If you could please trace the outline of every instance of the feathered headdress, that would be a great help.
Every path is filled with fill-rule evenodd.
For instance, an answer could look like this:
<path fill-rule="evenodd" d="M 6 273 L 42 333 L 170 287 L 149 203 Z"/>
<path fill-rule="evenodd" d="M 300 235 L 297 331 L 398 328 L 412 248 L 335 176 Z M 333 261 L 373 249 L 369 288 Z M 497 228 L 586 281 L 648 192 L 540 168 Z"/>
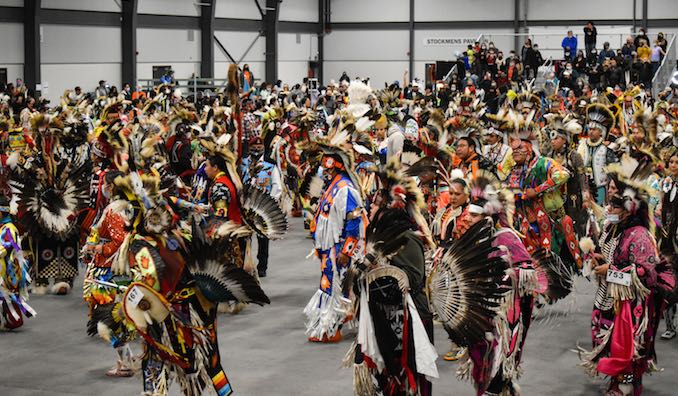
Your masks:
<path fill-rule="evenodd" d="M 547 122 L 543 132 L 547 132 L 549 138 L 553 139 L 558 136 L 562 137 L 569 143 L 573 141 L 572 137 L 575 135 L 579 135 L 582 131 L 582 127 L 577 118 L 570 114 L 565 115 L 558 113 L 551 113 L 543 115 Z"/>
<path fill-rule="evenodd" d="M 488 119 L 495 123 L 498 128 L 506 133 L 510 138 L 530 141 L 536 139 L 537 135 L 538 127 L 534 120 L 535 113 L 534 111 L 524 114 L 516 110 L 508 108 L 510 109 L 500 109 L 496 115 L 488 115 Z"/>
<path fill-rule="evenodd" d="M 594 128 L 602 130 L 604 140 L 608 133 L 615 125 L 615 117 L 611 110 L 605 105 L 598 103 L 593 103 L 586 107 L 586 125 L 588 130 Z"/>
<path fill-rule="evenodd" d="M 381 206 L 387 209 L 394 209 L 405 210 L 417 225 L 424 241 L 429 247 L 433 247 L 434 243 L 427 223 L 422 215 L 422 211 L 426 209 L 426 204 L 423 195 L 414 178 L 406 174 L 397 157 L 392 157 L 390 161 L 378 173 L 382 193 L 381 195 L 382 201 Z"/>
<path fill-rule="evenodd" d="M 200 144 L 206 151 L 210 155 L 218 156 L 224 159 L 230 178 L 238 191 L 242 191 L 242 182 L 237 171 L 236 157 L 229 145 L 230 140 L 232 140 L 230 135 L 225 134 L 216 139 L 207 137 L 200 140 Z"/>
<path fill-rule="evenodd" d="M 650 107 L 642 104 L 635 110 L 634 115 L 633 124 L 631 125 L 631 129 L 637 128 L 643 131 L 647 145 L 654 145 L 657 141 L 658 121 L 656 115 L 652 111 Z"/>
<path fill-rule="evenodd" d="M 635 214 L 642 201 L 647 201 L 652 191 L 648 185 L 648 179 L 655 169 L 651 162 L 640 162 L 625 153 L 621 158 L 620 162 L 608 165 L 605 170 L 609 178 L 615 180 L 618 193 L 614 196 L 610 197 L 610 201 L 614 204 L 621 205 L 631 214 Z"/>

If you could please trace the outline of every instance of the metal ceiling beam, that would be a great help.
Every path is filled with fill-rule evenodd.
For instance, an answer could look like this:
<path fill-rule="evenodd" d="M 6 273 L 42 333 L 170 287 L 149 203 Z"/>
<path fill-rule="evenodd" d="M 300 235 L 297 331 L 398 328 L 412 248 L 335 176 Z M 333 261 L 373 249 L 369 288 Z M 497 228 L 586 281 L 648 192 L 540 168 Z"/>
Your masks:
<path fill-rule="evenodd" d="M 202 0 L 200 7 L 201 51 L 200 76 L 202 78 L 214 78 L 214 62 L 215 58 L 214 54 L 215 18 L 216 0 Z"/>
<path fill-rule="evenodd" d="M 38 97 L 36 86 L 41 83 L 41 58 L 40 35 L 40 26 L 41 0 L 24 0 L 24 7 L 23 19 L 24 31 L 24 82 L 27 87 L 34 92 L 35 97 Z"/>
<path fill-rule="evenodd" d="M 277 81 L 278 75 L 278 45 L 279 13 L 279 8 L 280 0 L 266 0 L 266 11 L 264 19 L 264 32 L 266 40 L 265 49 L 265 59 L 266 63 L 265 70 L 266 81 L 274 83 Z"/>
<path fill-rule="evenodd" d="M 122 82 L 130 84 L 134 90 L 136 86 L 137 52 L 137 38 L 138 16 L 137 12 L 138 6 L 138 0 L 122 0 L 121 15 L 120 21 L 121 31 L 122 55 Z"/>

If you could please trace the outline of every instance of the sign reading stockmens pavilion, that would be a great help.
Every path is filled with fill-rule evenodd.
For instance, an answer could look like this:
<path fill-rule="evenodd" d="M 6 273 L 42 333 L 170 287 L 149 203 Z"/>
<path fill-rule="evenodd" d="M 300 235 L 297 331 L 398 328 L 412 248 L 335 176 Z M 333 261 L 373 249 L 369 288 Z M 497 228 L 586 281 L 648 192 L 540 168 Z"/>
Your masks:
<path fill-rule="evenodd" d="M 477 40 L 477 38 L 471 37 L 466 38 L 458 37 L 433 37 L 429 38 L 424 38 L 422 43 L 426 46 L 459 46 L 461 45 L 466 46 L 470 44 L 474 44 Z"/>

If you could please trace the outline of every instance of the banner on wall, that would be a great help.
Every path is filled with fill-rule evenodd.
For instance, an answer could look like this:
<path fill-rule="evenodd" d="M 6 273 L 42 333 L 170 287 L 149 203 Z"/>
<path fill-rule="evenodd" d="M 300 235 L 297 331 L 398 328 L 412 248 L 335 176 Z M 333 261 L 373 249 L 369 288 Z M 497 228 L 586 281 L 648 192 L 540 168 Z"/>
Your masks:
<path fill-rule="evenodd" d="M 458 47 L 462 46 L 465 47 L 469 45 L 473 45 L 477 41 L 477 37 L 431 37 L 423 39 L 423 46 L 437 46 Z"/>

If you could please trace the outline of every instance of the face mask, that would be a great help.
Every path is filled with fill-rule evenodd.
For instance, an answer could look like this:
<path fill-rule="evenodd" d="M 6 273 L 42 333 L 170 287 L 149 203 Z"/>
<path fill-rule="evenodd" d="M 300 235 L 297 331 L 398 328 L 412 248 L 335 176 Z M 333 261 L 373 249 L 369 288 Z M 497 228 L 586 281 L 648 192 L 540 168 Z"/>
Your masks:
<path fill-rule="evenodd" d="M 620 218 L 618 214 L 607 214 L 606 219 L 609 224 L 617 224 L 620 222 Z"/>
<path fill-rule="evenodd" d="M 109 199 L 111 194 L 110 195 L 110 190 L 107 188 L 103 188 L 102 190 L 102 194 L 104 198 Z"/>

